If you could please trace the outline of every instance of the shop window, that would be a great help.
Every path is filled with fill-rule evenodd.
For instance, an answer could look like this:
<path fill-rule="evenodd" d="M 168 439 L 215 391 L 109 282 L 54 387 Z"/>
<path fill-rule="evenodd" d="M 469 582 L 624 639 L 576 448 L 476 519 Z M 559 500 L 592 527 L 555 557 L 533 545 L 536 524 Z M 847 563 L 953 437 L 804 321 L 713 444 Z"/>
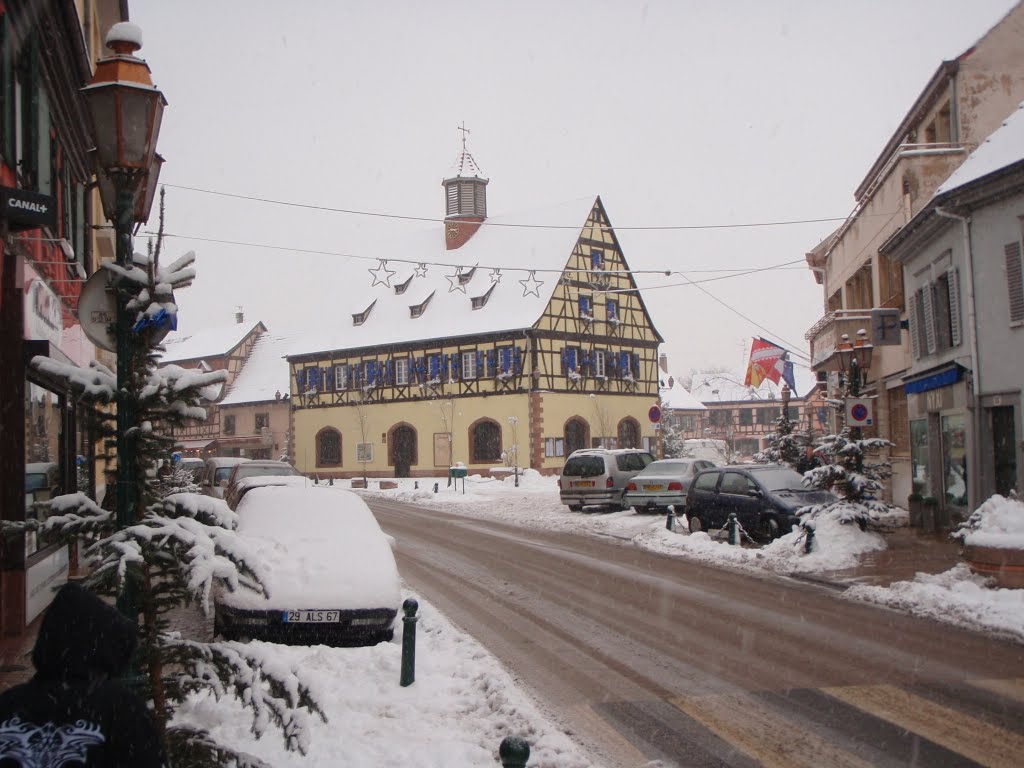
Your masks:
<path fill-rule="evenodd" d="M 928 419 L 919 419 L 909 422 L 909 430 L 911 454 L 911 470 L 912 490 L 923 495 L 930 495 L 928 464 Z"/>
<path fill-rule="evenodd" d="M 965 432 L 966 428 L 966 417 L 962 414 L 941 416 L 941 443 L 943 459 L 943 484 L 946 506 L 963 507 L 967 505 L 967 462 Z"/>

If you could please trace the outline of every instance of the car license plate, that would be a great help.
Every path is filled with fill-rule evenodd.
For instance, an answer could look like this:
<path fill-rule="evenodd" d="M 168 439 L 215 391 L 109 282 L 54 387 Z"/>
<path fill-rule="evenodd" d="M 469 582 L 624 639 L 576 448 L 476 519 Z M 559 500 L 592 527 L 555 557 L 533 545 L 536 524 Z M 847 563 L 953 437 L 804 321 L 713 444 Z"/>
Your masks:
<path fill-rule="evenodd" d="M 644 489 L 648 491 L 659 491 L 663 490 L 663 484 L 651 484 L 649 485 L 644 485 Z"/>
<path fill-rule="evenodd" d="M 288 610 L 283 612 L 282 620 L 286 623 L 336 623 L 340 622 L 340 611 L 336 610 Z"/>
<path fill-rule="evenodd" d="M 595 484 L 594 481 L 578 481 L 573 483 L 574 487 L 594 487 Z"/>

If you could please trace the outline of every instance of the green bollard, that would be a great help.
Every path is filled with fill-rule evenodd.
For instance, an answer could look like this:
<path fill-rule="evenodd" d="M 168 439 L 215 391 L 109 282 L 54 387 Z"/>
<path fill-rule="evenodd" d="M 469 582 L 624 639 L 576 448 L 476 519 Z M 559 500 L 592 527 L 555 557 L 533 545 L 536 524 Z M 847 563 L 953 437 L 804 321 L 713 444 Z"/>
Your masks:
<path fill-rule="evenodd" d="M 528 743 L 525 739 L 515 736 L 507 736 L 502 741 L 499 747 L 499 755 L 503 768 L 526 768 L 530 755 L 530 748 Z"/>
<path fill-rule="evenodd" d="M 739 526 L 737 517 L 735 513 L 730 513 L 728 519 L 728 541 L 730 545 L 739 545 L 740 541 Z"/>
<path fill-rule="evenodd" d="M 668 510 L 666 522 L 666 529 L 671 532 L 674 532 L 675 528 L 676 520 L 676 516 L 673 508 L 670 506 Z"/>
<path fill-rule="evenodd" d="M 814 527 L 808 523 L 804 525 L 805 531 L 805 545 L 804 549 L 806 554 L 810 554 L 813 550 L 815 546 L 814 537 L 815 536 Z"/>
<path fill-rule="evenodd" d="M 400 685 L 405 688 L 415 682 L 415 650 L 416 624 L 418 619 L 415 615 L 418 608 L 418 602 L 412 598 L 408 598 L 403 603 L 402 609 L 405 614 L 403 618 L 403 632 Z"/>

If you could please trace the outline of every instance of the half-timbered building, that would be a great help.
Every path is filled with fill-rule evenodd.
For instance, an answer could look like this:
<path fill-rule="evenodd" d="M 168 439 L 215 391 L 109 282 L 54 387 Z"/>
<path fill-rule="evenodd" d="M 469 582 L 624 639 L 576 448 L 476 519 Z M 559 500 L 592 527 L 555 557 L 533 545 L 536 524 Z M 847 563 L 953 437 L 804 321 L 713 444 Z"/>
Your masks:
<path fill-rule="evenodd" d="M 301 472 L 322 476 L 428 476 L 446 473 L 454 462 L 484 474 L 503 464 L 557 473 L 572 450 L 595 446 L 639 446 L 656 444 L 647 411 L 658 399 L 657 350 L 661 337 L 655 329 L 599 196 L 515 216 L 490 218 L 487 213 L 487 183 L 465 148 L 453 175 L 443 181 L 447 208 L 445 222 L 415 239 L 381 247 L 352 277 L 367 285 L 359 304 L 295 346 L 290 354 L 294 460 Z"/>

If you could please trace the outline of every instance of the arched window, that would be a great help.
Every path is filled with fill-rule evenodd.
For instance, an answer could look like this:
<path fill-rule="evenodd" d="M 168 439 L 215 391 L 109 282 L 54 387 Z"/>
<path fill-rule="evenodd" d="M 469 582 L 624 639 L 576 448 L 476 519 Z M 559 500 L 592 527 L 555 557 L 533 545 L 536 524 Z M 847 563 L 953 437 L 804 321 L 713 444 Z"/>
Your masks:
<path fill-rule="evenodd" d="M 317 466 L 340 466 L 342 462 L 342 437 L 340 432 L 333 428 L 327 427 L 320 430 L 316 436 L 316 444 Z"/>
<path fill-rule="evenodd" d="M 489 419 L 482 419 L 471 425 L 469 433 L 470 449 L 470 459 L 472 463 L 486 463 L 500 461 L 502 452 L 501 435 L 501 426 L 496 422 Z"/>
<path fill-rule="evenodd" d="M 617 430 L 619 448 L 640 448 L 640 430 L 639 423 L 631 417 L 626 417 L 619 422 Z"/>
<path fill-rule="evenodd" d="M 578 417 L 574 417 L 565 423 L 564 432 L 565 452 L 567 456 L 574 451 L 589 447 L 589 427 L 586 421 Z"/>

